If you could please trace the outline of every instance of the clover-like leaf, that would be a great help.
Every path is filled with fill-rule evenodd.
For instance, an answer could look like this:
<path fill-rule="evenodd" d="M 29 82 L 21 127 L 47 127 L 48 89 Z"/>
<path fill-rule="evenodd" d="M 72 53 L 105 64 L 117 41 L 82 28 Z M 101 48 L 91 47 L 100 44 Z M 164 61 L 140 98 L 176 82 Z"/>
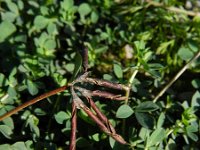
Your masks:
<path fill-rule="evenodd" d="M 6 39 L 7 38 L 16 31 L 16 28 L 14 24 L 8 21 L 4 21 L 0 23 L 0 32 L 1 30 L 0 39 L 0 43 L 5 41 Z"/>
<path fill-rule="evenodd" d="M 27 86 L 28 90 L 31 95 L 36 95 L 38 93 L 38 89 L 36 84 L 30 80 L 27 80 Z"/>
<path fill-rule="evenodd" d="M 134 111 L 133 110 L 131 107 L 125 104 L 123 105 L 121 105 L 118 109 L 116 115 L 117 118 L 127 118 L 132 115 Z"/>
<path fill-rule="evenodd" d="M 157 105 L 151 101 L 146 101 L 141 103 L 136 107 L 136 111 L 139 112 L 149 112 L 157 110 L 159 108 L 158 105 Z"/>
<path fill-rule="evenodd" d="M 118 79 L 119 77 L 119 79 L 123 78 L 123 72 L 121 66 L 117 64 L 114 64 L 114 69 L 113 67 L 114 71 L 114 72 Z"/>

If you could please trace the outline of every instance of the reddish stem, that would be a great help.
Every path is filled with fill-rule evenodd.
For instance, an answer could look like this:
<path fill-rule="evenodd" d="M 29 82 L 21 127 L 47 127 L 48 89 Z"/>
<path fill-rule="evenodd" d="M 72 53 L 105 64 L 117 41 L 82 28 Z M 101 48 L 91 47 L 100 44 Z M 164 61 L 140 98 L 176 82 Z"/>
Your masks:
<path fill-rule="evenodd" d="M 71 131 L 70 146 L 70 150 L 76 150 L 76 137 L 77 123 L 77 110 L 74 100 L 72 103 L 72 112 L 71 127 Z"/>
<path fill-rule="evenodd" d="M 4 120 L 5 118 L 9 117 L 14 114 L 23 109 L 39 101 L 49 97 L 65 90 L 66 90 L 67 86 L 62 86 L 64 87 L 61 87 L 46 93 L 39 96 L 33 99 L 28 101 L 12 110 L 2 116 L 0 116 L 0 121 Z"/>

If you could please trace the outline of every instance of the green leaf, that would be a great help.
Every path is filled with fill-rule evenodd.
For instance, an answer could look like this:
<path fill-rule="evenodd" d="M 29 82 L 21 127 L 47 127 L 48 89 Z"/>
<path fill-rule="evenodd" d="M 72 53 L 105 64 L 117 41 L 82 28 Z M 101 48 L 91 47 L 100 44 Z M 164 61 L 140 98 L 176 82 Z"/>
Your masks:
<path fill-rule="evenodd" d="M 146 128 L 151 129 L 153 129 L 154 123 L 154 119 L 151 115 L 146 113 L 142 113 L 136 112 L 135 114 L 136 118 L 140 124 L 141 125 Z"/>
<path fill-rule="evenodd" d="M 193 107 L 199 107 L 200 105 L 200 92 L 198 91 L 196 91 L 192 98 L 191 105 Z"/>
<path fill-rule="evenodd" d="M 10 0 L 7 0 L 6 2 L 9 9 L 11 11 L 16 14 L 18 14 L 18 9 L 17 5 Z"/>
<path fill-rule="evenodd" d="M 27 86 L 28 90 L 31 95 L 36 95 L 38 93 L 38 89 L 36 84 L 30 80 L 27 80 Z"/>
<path fill-rule="evenodd" d="M 34 25 L 36 28 L 36 29 L 40 30 L 46 27 L 48 23 L 48 19 L 43 16 L 39 16 L 41 15 L 37 16 L 36 16 L 34 20 Z"/>
<path fill-rule="evenodd" d="M 57 28 L 56 24 L 52 23 L 51 23 L 47 26 L 47 30 L 49 34 L 56 35 L 58 34 Z"/>
<path fill-rule="evenodd" d="M 196 89 L 200 88 L 200 79 L 193 79 L 191 83 L 194 88 Z"/>
<path fill-rule="evenodd" d="M 58 112 L 56 115 L 55 113 L 55 118 L 57 122 L 57 123 L 62 124 L 63 124 L 63 122 L 68 119 L 69 119 L 69 115 L 65 112 L 63 111 Z"/>
<path fill-rule="evenodd" d="M 31 131 L 35 134 L 36 134 L 37 137 L 41 136 L 40 135 L 40 131 L 37 125 L 38 125 L 39 121 L 39 119 L 33 115 L 29 115 L 28 118 L 27 123 L 26 121 L 27 125 L 29 125 Z"/>
<path fill-rule="evenodd" d="M 13 134 L 12 129 L 9 127 L 5 125 L 0 125 L 0 131 L 6 138 L 10 139 L 11 134 Z"/>
<path fill-rule="evenodd" d="M 47 50 L 51 50 L 56 48 L 56 44 L 55 40 L 49 39 L 46 41 L 45 40 L 44 46 Z"/>
<path fill-rule="evenodd" d="M 140 50 L 144 50 L 145 48 L 145 42 L 143 41 L 135 41 L 134 44 L 136 48 L 137 51 L 140 52 Z"/>
<path fill-rule="evenodd" d="M 193 124 L 186 127 L 186 131 L 189 132 L 198 132 L 198 124 L 197 123 L 193 123 Z"/>
<path fill-rule="evenodd" d="M 93 140 L 97 142 L 98 142 L 102 139 L 100 139 L 100 134 L 98 133 L 96 133 L 92 135 L 91 138 Z"/>
<path fill-rule="evenodd" d="M 0 73 L 0 87 L 5 86 L 8 81 L 7 80 L 4 74 Z"/>
<path fill-rule="evenodd" d="M 106 74 L 104 74 L 103 77 L 104 80 L 112 81 L 115 80 L 112 75 Z"/>
<path fill-rule="evenodd" d="M 99 18 L 99 16 L 97 12 L 93 11 L 91 14 L 91 19 L 92 23 L 97 23 L 97 22 Z"/>
<path fill-rule="evenodd" d="M 3 122 L 6 126 L 11 127 L 9 128 L 13 130 L 14 128 L 14 124 L 13 120 L 9 117 L 5 119 L 4 118 Z"/>
<path fill-rule="evenodd" d="M 66 69 L 68 72 L 72 72 L 74 70 L 75 66 L 73 63 L 69 63 L 66 65 Z"/>
<path fill-rule="evenodd" d="M 134 111 L 133 110 L 131 107 L 125 104 L 123 105 L 121 105 L 118 109 L 116 113 L 116 117 L 119 118 L 127 118 L 132 115 Z"/>
<path fill-rule="evenodd" d="M 194 54 L 193 53 L 189 48 L 185 47 L 181 47 L 178 51 L 178 55 L 181 59 L 186 61 L 191 59 L 192 58 Z"/>
<path fill-rule="evenodd" d="M 143 140 L 146 140 L 147 136 L 148 138 L 149 136 L 151 132 L 152 131 L 146 128 L 142 127 L 139 133 L 139 137 Z"/>
<path fill-rule="evenodd" d="M 13 150 L 9 144 L 2 144 L 1 146 L 0 144 L 0 149 L 3 150 Z"/>
<path fill-rule="evenodd" d="M 114 64 L 114 69 L 113 67 L 114 71 L 114 72 L 118 79 L 119 77 L 119 79 L 123 78 L 123 72 L 121 66 L 117 64 Z"/>
<path fill-rule="evenodd" d="M 24 142 L 17 142 L 11 146 L 13 150 L 27 150 L 27 148 Z"/>
<path fill-rule="evenodd" d="M 198 141 L 198 137 L 195 133 L 191 132 L 188 132 L 187 134 L 189 138 L 191 138 L 193 141 L 197 142 Z"/>
<path fill-rule="evenodd" d="M 165 130 L 162 128 L 157 128 L 151 135 L 148 139 L 147 142 L 147 147 L 155 146 L 155 145 L 159 143 L 166 137 Z"/>
<path fill-rule="evenodd" d="M 157 105 L 151 101 L 146 101 L 141 103 L 136 107 L 136 111 L 139 112 L 149 112 L 157 110 L 159 108 L 158 105 Z"/>
<path fill-rule="evenodd" d="M 159 117 L 157 123 L 157 128 L 162 127 L 163 123 L 164 125 L 165 118 L 165 114 L 162 112 Z"/>
<path fill-rule="evenodd" d="M 17 93 L 14 87 L 9 86 L 8 91 L 9 98 L 10 97 L 14 97 L 18 94 Z"/>
<path fill-rule="evenodd" d="M 199 45 L 196 41 L 192 40 L 190 40 L 189 39 L 188 46 L 193 52 L 197 52 L 199 49 Z"/>
<path fill-rule="evenodd" d="M 10 22 L 6 21 L 2 21 L 4 22 L 1 22 L 0 27 L 0 31 L 2 31 L 4 32 L 1 32 L 0 37 L 0 43 L 3 42 L 11 35 L 16 31 L 16 29 L 15 25 Z"/>
<path fill-rule="evenodd" d="M 85 17 L 87 15 L 91 12 L 91 6 L 90 8 L 89 4 L 85 3 L 83 3 L 78 7 L 78 11 L 81 17 Z"/>
<path fill-rule="evenodd" d="M 64 10 L 68 11 L 69 10 L 73 7 L 74 3 L 74 0 L 63 0 L 65 1 L 61 2 L 61 6 Z"/>

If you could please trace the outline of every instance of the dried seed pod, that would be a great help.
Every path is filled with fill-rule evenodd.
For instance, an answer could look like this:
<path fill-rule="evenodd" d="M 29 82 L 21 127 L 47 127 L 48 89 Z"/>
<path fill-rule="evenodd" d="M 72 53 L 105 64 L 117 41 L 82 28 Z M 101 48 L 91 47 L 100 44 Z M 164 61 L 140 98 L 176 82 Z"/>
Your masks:
<path fill-rule="evenodd" d="M 97 115 L 104 123 L 113 135 L 114 133 L 115 135 L 116 131 L 105 115 L 100 111 L 92 99 L 88 97 L 86 97 L 90 105 Z"/>
<path fill-rule="evenodd" d="M 97 124 L 102 131 L 109 135 L 114 139 L 120 143 L 123 144 L 127 144 L 127 143 L 120 135 L 116 134 L 116 132 L 113 133 L 109 128 L 104 125 L 106 124 L 103 124 L 101 120 L 84 104 L 83 104 L 79 106 L 83 109 L 83 112 L 84 110 L 86 114 L 87 113 L 90 118 L 97 123 Z"/>
<path fill-rule="evenodd" d="M 111 137 L 117 141 L 122 144 L 127 144 L 127 143 L 123 138 L 123 137 L 118 134 L 110 134 Z"/>
<path fill-rule="evenodd" d="M 70 87 L 72 88 L 70 88 L 73 100 L 76 107 L 76 108 L 80 109 L 80 105 L 84 104 L 83 103 L 83 102 L 78 96 L 75 92 L 73 86 Z"/>
<path fill-rule="evenodd" d="M 85 82 L 89 82 L 97 85 L 106 87 L 120 90 L 128 90 L 129 88 L 129 87 L 122 84 L 113 83 L 108 81 L 95 78 L 89 78 L 89 77 L 85 79 Z"/>
<path fill-rule="evenodd" d="M 113 100 L 125 100 L 126 98 L 125 96 L 117 95 L 104 91 L 95 90 L 95 91 L 88 90 L 77 86 L 74 87 L 74 88 L 81 92 L 82 95 L 86 97 L 90 97 L 94 96 L 101 97 Z"/>
<path fill-rule="evenodd" d="M 96 122 L 96 123 L 102 131 L 110 135 L 111 133 L 108 129 L 96 115 L 84 104 L 81 104 L 80 106 L 81 110 L 82 108 L 84 112 L 95 122 Z"/>

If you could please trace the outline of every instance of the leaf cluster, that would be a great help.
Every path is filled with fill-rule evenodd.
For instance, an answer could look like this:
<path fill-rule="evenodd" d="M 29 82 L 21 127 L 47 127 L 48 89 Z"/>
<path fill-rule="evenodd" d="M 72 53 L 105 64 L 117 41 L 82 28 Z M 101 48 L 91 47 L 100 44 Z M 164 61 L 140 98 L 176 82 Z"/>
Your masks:
<path fill-rule="evenodd" d="M 95 99 L 97 107 L 105 114 L 116 129 L 128 142 L 128 146 L 121 145 L 104 133 L 102 133 L 84 111 L 79 111 L 78 131 L 77 148 L 82 149 L 147 149 L 153 150 L 164 149 L 196 149 L 200 148 L 199 137 L 199 128 L 200 86 L 199 71 L 200 59 L 195 60 L 188 69 L 157 101 L 152 101 L 159 92 L 189 60 L 199 52 L 200 38 L 200 15 L 193 15 L 200 10 L 196 5 L 194 9 L 188 10 L 183 1 L 166 0 L 162 3 L 149 0 L 142 1 L 120 0 L 111 1 L 103 0 L 88 0 L 84 1 L 64 0 L 30 0 L 26 1 L 20 0 L 0 0 L 0 7 L 0 116 L 35 96 L 65 85 L 78 74 L 76 68 L 81 66 L 81 58 L 79 54 L 84 47 L 88 47 L 88 57 L 89 67 L 93 76 L 118 83 L 126 84 L 131 90 L 125 93 L 128 99 L 124 102 L 114 102 L 99 98 Z M 0 122 L 0 149 L 67 149 L 69 145 L 71 126 L 71 95 L 66 91 L 25 109 L 17 114 Z M 88 85 L 89 90 L 96 87 Z M 112 90 L 116 95 L 118 91 Z"/>

